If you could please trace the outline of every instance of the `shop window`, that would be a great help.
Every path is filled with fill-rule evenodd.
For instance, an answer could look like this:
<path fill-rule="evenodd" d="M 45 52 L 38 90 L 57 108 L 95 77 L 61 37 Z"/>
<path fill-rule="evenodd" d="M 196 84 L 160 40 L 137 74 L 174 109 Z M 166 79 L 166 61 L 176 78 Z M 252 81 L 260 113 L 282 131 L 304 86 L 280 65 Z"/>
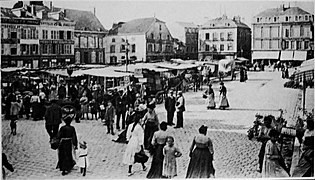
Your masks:
<path fill-rule="evenodd" d="M 148 52 L 152 52 L 152 48 L 153 50 L 152 45 L 153 44 L 149 44 L 148 47 Z"/>
<path fill-rule="evenodd" d="M 305 42 L 304 47 L 304 49 L 308 49 L 309 47 L 309 41 L 305 41 L 304 44 Z"/>

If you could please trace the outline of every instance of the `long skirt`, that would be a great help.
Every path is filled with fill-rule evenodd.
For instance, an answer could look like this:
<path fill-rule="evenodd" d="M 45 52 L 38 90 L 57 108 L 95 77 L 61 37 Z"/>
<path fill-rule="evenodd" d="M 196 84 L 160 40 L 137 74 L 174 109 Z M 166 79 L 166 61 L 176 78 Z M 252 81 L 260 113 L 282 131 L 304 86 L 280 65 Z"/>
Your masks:
<path fill-rule="evenodd" d="M 214 176 L 215 172 L 212 161 L 213 161 L 213 157 L 210 153 L 209 149 L 207 148 L 195 148 L 192 154 L 192 156 L 189 163 L 187 172 L 186 177 L 187 178 L 209 178 L 211 175 Z"/>
<path fill-rule="evenodd" d="M 35 103 L 32 103 L 32 116 L 34 119 L 35 120 L 39 120 L 41 115 L 41 104 L 37 102 L 33 102 Z"/>
<path fill-rule="evenodd" d="M 57 170 L 59 167 L 60 171 L 69 171 L 73 168 L 76 163 L 74 160 L 73 155 L 73 146 L 71 138 L 66 140 L 61 140 L 60 143 L 58 150 L 58 157 Z"/>
<path fill-rule="evenodd" d="M 211 108 L 212 109 L 216 107 L 215 100 L 214 101 L 214 96 L 212 93 L 210 96 L 209 94 L 206 101 L 207 107 L 207 108 Z"/>
<path fill-rule="evenodd" d="M 162 177 L 163 167 L 163 159 L 164 161 L 163 149 L 165 145 L 165 144 L 162 145 L 158 144 L 155 151 L 151 165 L 151 167 L 147 175 L 147 178 L 151 178 L 152 179 L 156 178 L 160 178 Z"/>
<path fill-rule="evenodd" d="M 150 147 L 154 132 L 158 131 L 158 126 L 153 122 L 149 122 L 149 121 L 145 124 L 144 135 L 144 147 L 145 149 L 149 149 L 149 147 Z"/>
<path fill-rule="evenodd" d="M 295 168 L 292 174 L 292 177 L 314 177 L 314 151 L 313 149 L 309 149 L 305 151 L 304 151 L 301 156 L 297 166 Z"/>
<path fill-rule="evenodd" d="M 222 95 L 220 98 L 219 105 L 220 103 L 220 108 L 224 108 L 229 107 L 229 103 L 227 97 Z"/>
<path fill-rule="evenodd" d="M 278 161 L 279 160 L 271 160 L 266 158 L 264 161 L 262 171 L 262 176 L 263 178 L 267 178 L 284 177 L 289 177 L 288 173 L 286 172 L 284 168 L 281 167 Z"/>

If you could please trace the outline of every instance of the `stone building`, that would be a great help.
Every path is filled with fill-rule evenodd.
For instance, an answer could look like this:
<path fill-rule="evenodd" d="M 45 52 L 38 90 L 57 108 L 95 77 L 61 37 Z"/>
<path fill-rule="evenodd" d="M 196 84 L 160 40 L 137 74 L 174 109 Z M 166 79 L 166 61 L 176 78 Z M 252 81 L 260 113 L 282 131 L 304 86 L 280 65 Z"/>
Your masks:
<path fill-rule="evenodd" d="M 13 13 L 11 8 L 1 8 L 1 68 L 10 67 L 27 67 L 31 68 L 34 67 L 38 67 L 38 62 L 40 58 L 39 39 L 39 29 L 40 21 L 33 16 L 27 9 L 22 8 L 16 9 Z"/>
<path fill-rule="evenodd" d="M 280 60 L 281 61 L 300 61 L 312 58 L 314 57 L 313 52 L 314 48 L 313 47 L 314 45 L 313 40 L 314 16 L 311 14 L 298 7 L 286 7 L 282 4 L 281 7 L 268 9 L 254 16 L 252 26 L 253 24 L 253 43 L 252 52 L 253 50 L 252 59 L 255 60 L 261 61 L 266 64 Z"/>
<path fill-rule="evenodd" d="M 198 58 L 198 26 L 191 22 L 175 22 L 173 23 L 167 23 L 167 25 L 173 38 L 174 38 L 178 39 L 178 43 L 176 40 L 174 47 L 175 53 L 175 58 L 188 59 L 193 59 L 197 60 Z"/>
<path fill-rule="evenodd" d="M 150 62 L 158 60 L 169 60 L 173 55 L 173 50 L 172 37 L 164 21 L 162 21 L 154 17 L 150 18 L 145 18 L 137 19 L 126 22 L 121 22 L 113 25 L 113 27 L 109 30 L 109 34 L 105 39 L 105 49 L 106 63 L 110 64 L 125 63 L 127 59 L 133 61 L 146 62 Z"/>
<path fill-rule="evenodd" d="M 208 21 L 199 28 L 199 39 L 198 60 L 211 60 L 230 59 L 234 59 L 238 57 L 242 57 L 250 59 L 251 53 L 251 31 L 249 27 L 240 20 L 242 19 L 238 16 L 232 19 L 228 19 L 227 15 L 222 15 L 224 16 L 214 19 Z"/>

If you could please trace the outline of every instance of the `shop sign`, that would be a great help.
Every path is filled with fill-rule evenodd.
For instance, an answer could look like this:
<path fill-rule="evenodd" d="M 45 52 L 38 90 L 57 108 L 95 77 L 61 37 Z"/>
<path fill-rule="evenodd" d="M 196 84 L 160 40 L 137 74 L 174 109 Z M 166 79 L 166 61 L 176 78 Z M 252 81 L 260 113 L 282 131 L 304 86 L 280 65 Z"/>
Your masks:
<path fill-rule="evenodd" d="M 39 40 L 39 43 L 44 44 L 74 44 L 74 41 L 72 40 Z"/>
<path fill-rule="evenodd" d="M 26 24 L 39 25 L 40 23 L 40 21 L 39 20 L 23 19 L 19 19 L 13 18 L 15 19 L 9 19 L 1 18 L 1 23 L 5 23 L 18 24 Z"/>

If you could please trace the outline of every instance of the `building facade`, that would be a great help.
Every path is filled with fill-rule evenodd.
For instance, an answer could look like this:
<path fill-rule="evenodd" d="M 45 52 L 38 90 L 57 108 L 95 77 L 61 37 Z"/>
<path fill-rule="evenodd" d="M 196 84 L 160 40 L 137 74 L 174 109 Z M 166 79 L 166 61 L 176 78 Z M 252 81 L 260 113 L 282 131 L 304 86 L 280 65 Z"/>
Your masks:
<path fill-rule="evenodd" d="M 165 23 L 166 22 L 161 21 L 154 17 L 155 18 L 147 18 L 137 19 L 126 22 L 121 22 L 117 24 L 114 24 L 105 40 L 105 48 L 106 46 L 105 54 L 106 58 L 106 63 L 110 64 L 125 63 L 127 59 L 129 60 L 143 62 L 150 62 L 158 60 L 170 60 L 173 56 L 173 44 L 172 37 Z"/>
<path fill-rule="evenodd" d="M 207 60 L 234 59 L 238 57 L 243 57 L 249 59 L 251 55 L 251 31 L 249 27 L 241 21 L 241 19 L 239 16 L 232 19 L 228 19 L 226 15 L 222 15 L 224 16 L 208 21 L 199 28 L 199 40 L 198 59 L 202 61 Z"/>
<path fill-rule="evenodd" d="M 270 61 L 300 61 L 312 58 L 314 57 L 313 53 L 314 47 L 313 28 L 314 16 L 298 7 L 286 7 L 282 4 L 280 8 L 276 8 L 268 9 L 260 13 L 253 18 L 253 45 L 252 49 L 253 53 L 253 60 L 259 60 L 266 64 Z"/>
<path fill-rule="evenodd" d="M 198 58 L 198 30 L 199 32 L 198 26 L 191 22 L 192 23 L 182 22 L 176 22 L 172 23 L 167 23 L 167 25 L 172 35 L 172 37 L 178 39 L 174 43 L 175 58 L 187 59 L 193 59 L 197 60 Z"/>
<path fill-rule="evenodd" d="M 28 67 L 30 68 L 38 66 L 38 62 L 40 58 L 39 30 L 40 20 L 36 19 L 32 14 L 23 8 L 16 10 L 16 14 L 12 12 L 12 9 L 8 8 L 1 8 L 1 68 L 10 67 Z"/>

